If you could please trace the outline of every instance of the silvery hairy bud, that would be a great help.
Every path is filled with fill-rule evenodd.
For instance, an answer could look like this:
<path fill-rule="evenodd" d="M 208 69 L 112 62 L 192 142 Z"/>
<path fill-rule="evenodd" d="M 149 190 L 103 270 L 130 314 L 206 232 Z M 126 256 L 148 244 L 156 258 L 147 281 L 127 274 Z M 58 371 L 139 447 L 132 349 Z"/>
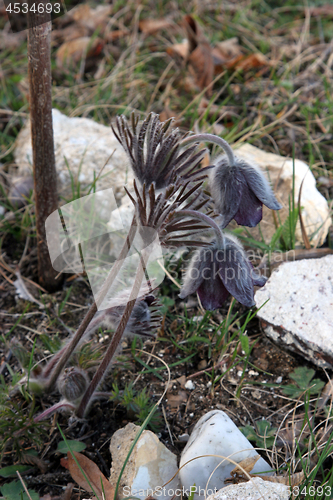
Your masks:
<path fill-rule="evenodd" d="M 88 387 L 89 383 L 89 378 L 86 372 L 78 367 L 73 366 L 68 368 L 65 368 L 59 377 L 57 384 L 60 393 L 67 401 L 72 402 L 76 402 L 82 398 Z"/>
<path fill-rule="evenodd" d="M 223 217 L 222 227 L 226 227 L 233 218 L 240 225 L 254 227 L 262 220 L 262 208 L 263 204 L 273 210 L 278 210 L 283 207 L 276 199 L 274 194 L 268 182 L 259 167 L 241 158 L 234 157 L 234 162 L 231 166 L 227 156 L 223 155 L 217 159 L 215 167 L 210 171 L 210 190 L 217 210 Z"/>

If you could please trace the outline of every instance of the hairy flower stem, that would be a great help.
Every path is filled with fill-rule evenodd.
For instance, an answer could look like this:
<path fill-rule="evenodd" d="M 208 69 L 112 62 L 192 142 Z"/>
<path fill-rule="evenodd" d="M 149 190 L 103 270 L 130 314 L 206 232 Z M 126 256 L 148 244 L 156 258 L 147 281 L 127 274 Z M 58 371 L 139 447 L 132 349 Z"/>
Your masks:
<path fill-rule="evenodd" d="M 177 216 L 188 216 L 193 218 L 197 218 L 201 220 L 209 225 L 215 230 L 216 236 L 216 240 L 219 247 L 222 248 L 224 245 L 224 237 L 223 233 L 221 229 L 218 225 L 212 218 L 207 215 L 197 211 L 193 210 L 180 210 L 174 215 Z"/>
<path fill-rule="evenodd" d="M 112 284 L 120 270 L 124 260 L 129 252 L 137 230 L 137 226 L 133 224 L 135 221 L 134 217 L 131 226 L 125 242 L 118 258 L 113 265 L 96 300 L 91 306 L 75 334 L 66 346 L 59 352 L 61 353 L 60 357 L 56 355 L 45 368 L 43 372 L 43 377 L 48 379 L 45 389 L 47 391 L 52 390 L 62 370 L 86 331 L 92 319 L 96 313 L 98 308 L 104 299 Z"/>
<path fill-rule="evenodd" d="M 235 165 L 235 157 L 232 149 L 226 140 L 220 137 L 212 134 L 207 134 L 204 133 L 192 135 L 187 137 L 181 141 L 180 146 L 185 146 L 194 142 L 202 141 L 203 142 L 208 142 L 216 144 L 220 146 L 225 152 L 228 158 L 229 162 L 229 166 L 231 167 Z"/>
<path fill-rule="evenodd" d="M 35 423 L 44 420 L 49 417 L 54 413 L 60 411 L 66 410 L 67 411 L 72 411 L 76 408 L 75 407 L 72 403 L 64 401 L 60 401 L 40 414 L 35 417 L 33 419 Z"/>
<path fill-rule="evenodd" d="M 92 396 L 106 373 L 115 353 L 129 320 L 137 299 L 146 270 L 146 264 L 150 255 L 144 250 L 142 250 L 140 263 L 138 266 L 130 297 L 117 328 L 113 336 L 105 355 L 80 403 L 79 407 L 76 413 L 78 418 L 83 418 L 89 406 L 89 403 Z"/>

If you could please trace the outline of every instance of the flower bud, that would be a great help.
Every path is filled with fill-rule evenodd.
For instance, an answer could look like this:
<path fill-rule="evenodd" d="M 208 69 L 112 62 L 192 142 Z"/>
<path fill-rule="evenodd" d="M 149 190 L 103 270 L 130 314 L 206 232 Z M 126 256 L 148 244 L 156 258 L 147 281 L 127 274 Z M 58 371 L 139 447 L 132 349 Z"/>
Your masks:
<path fill-rule="evenodd" d="M 230 166 L 228 159 L 225 155 L 218 158 L 216 162 L 215 168 L 211 170 L 210 177 L 210 188 L 216 209 L 223 217 L 223 228 L 225 228 L 233 218 L 238 224 L 251 227 L 255 227 L 262 219 L 262 208 L 263 204 L 273 210 L 278 210 L 283 207 L 276 199 L 271 187 L 259 167 L 241 158 L 236 157 L 234 166 Z"/>
<path fill-rule="evenodd" d="M 60 393 L 66 400 L 70 402 L 74 402 L 82 398 L 88 387 L 89 383 L 89 377 L 85 371 L 75 366 L 64 369 L 58 380 L 58 389 Z"/>

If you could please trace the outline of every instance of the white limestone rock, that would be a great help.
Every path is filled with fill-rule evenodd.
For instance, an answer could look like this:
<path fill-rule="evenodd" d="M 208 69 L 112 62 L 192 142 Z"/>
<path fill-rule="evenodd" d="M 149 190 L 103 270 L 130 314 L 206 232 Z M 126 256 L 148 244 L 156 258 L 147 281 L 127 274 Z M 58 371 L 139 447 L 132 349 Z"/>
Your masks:
<path fill-rule="evenodd" d="M 226 487 L 225 480 L 231 477 L 230 474 L 236 465 L 230 462 L 228 458 L 238 463 L 247 458 L 259 455 L 251 444 L 224 411 L 217 410 L 213 410 L 204 415 L 197 423 L 194 428 L 187 444 L 182 453 L 180 463 L 180 467 L 184 466 L 179 473 L 182 487 L 189 491 L 195 491 L 194 496 L 194 500 L 204 499 L 205 495 L 205 489 L 207 484 L 207 495 Z M 271 468 L 265 460 L 260 457 L 253 468 L 253 472 L 264 473 L 271 471 Z M 190 462 L 188 462 L 192 459 L 202 455 L 219 455 L 199 458 Z"/>
<path fill-rule="evenodd" d="M 161 487 L 171 479 L 176 473 L 178 469 L 176 456 L 162 444 L 154 433 L 144 430 L 133 450 L 122 476 L 118 494 L 118 498 L 123 498 L 131 495 L 144 500 L 147 496 L 152 495 L 155 488 Z M 141 428 L 129 422 L 124 429 L 120 429 L 112 436 L 110 448 L 112 459 L 112 465 L 110 483 L 115 487 L 122 467 L 136 435 Z M 179 487 L 179 479 L 177 475 L 163 490 L 159 491 L 156 498 L 165 500 L 169 500 L 173 497 L 174 493 Z"/>
<path fill-rule="evenodd" d="M 261 478 L 253 478 L 247 482 L 228 486 L 222 489 L 208 497 L 207 500 L 274 500 L 288 500 L 291 494 L 288 486 L 283 484 L 265 481 Z"/>
<path fill-rule="evenodd" d="M 331 223 L 330 213 L 327 201 L 316 188 L 316 181 L 309 167 L 301 160 L 295 158 L 295 205 L 297 208 L 300 185 L 305 178 L 302 189 L 301 204 L 303 208 L 302 212 L 307 234 L 310 240 L 312 246 L 321 246 L 325 240 Z M 267 176 L 273 187 L 276 197 L 283 207 L 278 213 L 282 223 L 285 221 L 289 213 L 289 197 L 292 193 L 293 171 L 293 162 L 292 158 L 283 157 L 272 153 L 268 153 L 249 144 L 244 144 L 234 152 L 238 155 L 255 162 Z M 269 243 L 276 229 L 272 211 L 263 206 L 263 219 L 260 225 L 266 242 Z M 299 221 L 296 230 L 296 243 L 304 247 Z M 261 238 L 258 227 L 249 229 L 252 235 L 261 241 Z"/>
<path fill-rule="evenodd" d="M 268 301 L 257 313 L 261 321 L 263 329 L 268 336 L 290 350 L 300 354 L 310 361 L 323 368 L 333 368 L 333 340 L 332 336 L 333 326 L 333 255 L 329 255 L 319 259 L 309 259 L 283 263 L 274 271 L 264 287 L 259 289 L 255 295 L 256 306 L 260 308 L 268 299 Z"/>
<path fill-rule="evenodd" d="M 67 193 L 71 191 L 71 178 L 66 164 L 67 160 L 73 178 L 78 181 L 84 186 L 90 185 L 105 164 L 101 177 L 96 184 L 96 191 L 112 187 L 117 200 L 125 195 L 123 187 L 126 183 L 132 184 L 133 175 L 125 152 L 113 133 L 112 129 L 87 118 L 73 117 L 68 117 L 57 110 L 52 109 L 56 166 L 59 182 L 58 190 Z M 18 135 L 14 157 L 19 168 L 18 175 L 24 176 L 32 173 L 32 152 L 30 122 L 29 119 Z M 113 152 L 112 158 L 108 159 Z"/>

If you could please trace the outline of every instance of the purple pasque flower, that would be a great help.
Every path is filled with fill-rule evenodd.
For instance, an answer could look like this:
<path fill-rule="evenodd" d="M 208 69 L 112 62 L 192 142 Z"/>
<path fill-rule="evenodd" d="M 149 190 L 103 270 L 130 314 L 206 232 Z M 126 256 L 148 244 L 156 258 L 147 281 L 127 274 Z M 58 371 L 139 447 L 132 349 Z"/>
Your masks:
<path fill-rule="evenodd" d="M 255 164 L 251 164 L 244 159 L 235 157 L 233 165 L 231 165 L 228 156 L 224 155 L 217 160 L 215 167 L 210 171 L 210 187 L 212 196 L 217 210 L 223 217 L 222 228 L 226 227 L 233 218 L 240 225 L 254 227 L 262 220 L 262 208 L 263 204 L 273 210 L 278 210 L 283 207 L 276 199 L 274 194 L 269 184 L 261 170 Z"/>
<path fill-rule="evenodd" d="M 254 286 L 262 286 L 266 283 L 266 278 L 257 274 L 248 259 L 244 250 L 235 237 L 224 235 L 223 242 L 223 246 L 219 246 L 215 243 L 209 247 L 205 247 L 196 252 L 186 272 L 184 282 L 179 297 L 183 299 L 193 293 L 197 292 L 203 307 L 208 310 L 214 310 L 221 307 L 224 302 L 231 293 L 240 303 L 248 307 L 255 305 L 254 298 Z"/>

